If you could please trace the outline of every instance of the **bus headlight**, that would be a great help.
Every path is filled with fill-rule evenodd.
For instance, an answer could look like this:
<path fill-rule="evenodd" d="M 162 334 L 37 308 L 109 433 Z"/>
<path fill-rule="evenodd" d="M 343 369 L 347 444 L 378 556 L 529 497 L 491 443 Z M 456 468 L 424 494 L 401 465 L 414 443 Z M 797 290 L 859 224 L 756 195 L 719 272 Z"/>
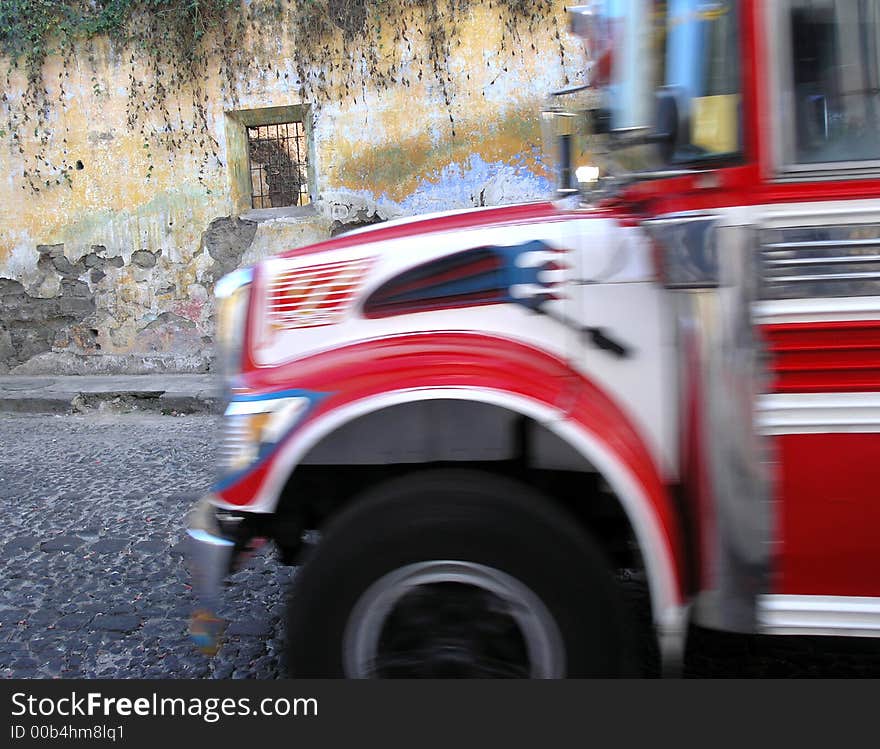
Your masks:
<path fill-rule="evenodd" d="M 311 402 L 310 398 L 285 391 L 262 396 L 241 396 L 230 401 L 224 415 L 222 444 L 220 452 L 220 469 L 225 474 L 235 473 L 250 467 L 271 451 L 290 429 L 303 417 Z"/>

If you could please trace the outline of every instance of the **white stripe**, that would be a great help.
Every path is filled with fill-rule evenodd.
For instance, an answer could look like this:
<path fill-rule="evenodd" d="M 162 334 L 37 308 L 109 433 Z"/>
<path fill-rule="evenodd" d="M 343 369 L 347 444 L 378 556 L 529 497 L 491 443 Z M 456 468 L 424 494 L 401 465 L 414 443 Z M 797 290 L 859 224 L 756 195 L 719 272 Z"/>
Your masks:
<path fill-rule="evenodd" d="M 766 435 L 821 433 L 867 433 L 880 432 L 880 392 L 860 393 L 826 393 L 768 394 L 759 396 L 757 401 L 758 423 L 761 432 Z"/>
<path fill-rule="evenodd" d="M 552 249 L 548 250 L 538 250 L 526 252 L 519 255 L 516 260 L 517 267 L 524 268 L 539 267 L 547 263 L 559 260 L 564 254 L 559 250 Z"/>
<path fill-rule="evenodd" d="M 330 283 L 308 283 L 286 282 L 273 284 L 270 288 L 266 296 L 270 300 L 281 298 L 290 298 L 290 290 L 302 290 L 307 289 L 313 293 L 328 288 L 343 290 L 347 293 L 351 293 L 351 290 L 357 288 L 359 284 L 359 279 L 350 280 L 339 278 L 338 282 Z M 327 293 L 342 293 L 342 291 L 326 292 Z"/>
<path fill-rule="evenodd" d="M 758 597 L 757 615 L 759 632 L 769 634 L 834 635 L 880 637 L 880 597 L 792 595 L 764 595 Z"/>
<path fill-rule="evenodd" d="M 313 284 L 341 279 L 350 280 L 355 283 L 364 276 L 368 266 L 366 264 L 357 266 L 346 263 L 344 267 L 325 269 L 327 268 L 316 269 L 305 267 L 279 273 L 272 277 L 269 282 L 270 285 L 294 285 L 298 283 L 309 283 Z"/>
<path fill-rule="evenodd" d="M 878 209 L 878 201 L 874 199 L 810 202 L 795 204 L 772 204 L 755 207 L 755 218 L 769 228 L 792 228 L 795 219 L 798 226 L 823 226 L 829 223 L 828 218 L 853 217 L 853 221 L 839 223 L 849 223 L 853 224 L 866 223 L 862 220 L 865 216 L 871 221 L 875 220 Z"/>
<path fill-rule="evenodd" d="M 880 320 L 880 295 L 870 297 L 849 297 L 778 300 L 757 302 L 753 306 L 753 314 L 756 324 L 772 324 L 818 322 L 872 320 Z"/>

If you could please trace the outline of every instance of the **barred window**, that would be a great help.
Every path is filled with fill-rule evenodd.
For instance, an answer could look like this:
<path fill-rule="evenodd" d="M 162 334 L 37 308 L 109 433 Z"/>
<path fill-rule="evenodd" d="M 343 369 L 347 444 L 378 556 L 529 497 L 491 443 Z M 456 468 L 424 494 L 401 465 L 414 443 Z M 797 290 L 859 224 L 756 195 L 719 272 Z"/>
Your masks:
<path fill-rule="evenodd" d="M 307 205 L 310 201 L 308 182 L 308 151 L 304 123 L 300 120 L 271 124 L 246 126 L 251 186 L 251 207 L 255 209 Z"/>

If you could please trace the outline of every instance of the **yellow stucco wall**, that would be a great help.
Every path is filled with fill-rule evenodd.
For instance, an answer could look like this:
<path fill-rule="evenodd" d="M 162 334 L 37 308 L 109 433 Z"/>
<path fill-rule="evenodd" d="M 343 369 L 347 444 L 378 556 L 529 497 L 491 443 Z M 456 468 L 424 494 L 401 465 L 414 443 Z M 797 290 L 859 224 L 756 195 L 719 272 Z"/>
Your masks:
<path fill-rule="evenodd" d="M 496 54 L 497 40 L 502 31 L 497 13 L 488 3 L 474 3 L 468 16 L 460 20 L 448 67 L 451 105 L 445 106 L 438 82 L 428 73 L 419 81 L 413 70 L 408 86 L 366 90 L 348 98 L 340 86 L 325 103 L 302 102 L 293 72 L 292 35 L 281 30 L 272 52 L 274 62 L 235 84 L 235 101 L 216 74 L 204 81 L 209 131 L 218 144 L 218 157 L 203 162 L 201 150 L 165 149 L 149 131 L 146 139 L 128 126 L 130 54 L 100 39 L 66 65 L 50 57 L 43 71 L 53 101 L 62 82 L 67 95 L 48 115 L 54 134 L 46 149 L 49 162 L 82 163 L 69 171 L 71 184 L 41 184 L 38 194 L 28 190 L 22 173 L 27 163 L 7 134 L 0 144 L 0 304 L 8 310 L 0 334 L 0 371 L 88 371 L 97 368 L 137 371 L 155 368 L 202 369 L 210 350 L 213 281 L 233 265 L 327 237 L 340 224 L 412 213 L 533 198 L 550 189 L 550 177 L 542 159 L 538 112 L 546 93 L 579 76 L 580 49 L 563 35 L 567 65 L 562 64 L 552 23 L 522 42 L 519 54 Z M 242 141 L 230 136 L 231 111 L 309 104 L 314 204 L 312 210 L 249 213 L 235 177 L 247 162 Z M 21 71 L 7 71 L 8 62 L 0 60 L 0 77 L 9 74 L 8 106 L 14 107 L 25 84 Z M 38 147 L 28 129 L 21 127 L 21 148 L 32 157 Z M 15 323 L 26 306 L 54 319 Z M 194 116 L 183 95 L 179 125 L 191 129 Z M 148 129 L 159 129 L 163 120 L 154 113 L 147 119 Z M 207 234 L 206 230 L 220 217 L 234 217 Z M 564 29 L 564 3 L 558 3 L 558 25 Z"/>

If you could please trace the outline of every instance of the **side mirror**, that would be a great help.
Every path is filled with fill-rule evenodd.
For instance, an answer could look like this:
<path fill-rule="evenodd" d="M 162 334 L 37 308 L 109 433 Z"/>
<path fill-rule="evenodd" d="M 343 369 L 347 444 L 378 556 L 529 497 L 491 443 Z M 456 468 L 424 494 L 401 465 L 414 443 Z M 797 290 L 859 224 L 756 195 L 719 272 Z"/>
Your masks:
<path fill-rule="evenodd" d="M 585 159 L 592 161 L 597 152 L 596 143 L 590 139 L 594 135 L 608 133 L 610 117 L 604 103 L 605 91 L 595 89 L 591 84 L 583 84 L 552 92 L 541 112 L 541 128 L 543 137 L 545 162 L 548 166 L 552 164 L 557 178 L 557 197 L 566 197 L 580 192 L 577 166 L 583 166 Z"/>
<path fill-rule="evenodd" d="M 555 107 L 548 107 L 542 113 L 542 127 L 546 152 L 556 169 L 557 187 L 556 191 L 557 197 L 564 197 L 578 193 L 574 172 L 575 147 L 578 113 Z"/>

